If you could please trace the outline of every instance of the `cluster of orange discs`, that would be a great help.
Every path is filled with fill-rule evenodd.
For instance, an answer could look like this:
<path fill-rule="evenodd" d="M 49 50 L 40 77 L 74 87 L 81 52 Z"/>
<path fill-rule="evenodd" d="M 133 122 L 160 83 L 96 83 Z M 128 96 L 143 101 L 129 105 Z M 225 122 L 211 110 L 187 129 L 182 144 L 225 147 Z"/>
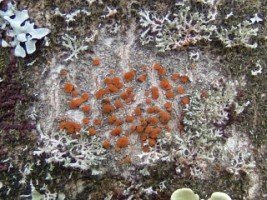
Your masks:
<path fill-rule="evenodd" d="M 69 101 L 69 109 L 80 109 L 86 116 L 83 120 L 83 125 L 69 120 L 64 120 L 59 123 L 59 128 L 65 130 L 69 134 L 78 133 L 82 126 L 88 130 L 88 137 L 93 136 L 97 134 L 101 135 L 101 125 L 108 124 L 112 127 L 110 131 L 110 137 L 103 139 L 103 148 L 108 149 L 114 147 L 117 152 L 126 147 L 130 144 L 129 137 L 132 134 L 137 134 L 142 148 L 145 153 L 151 150 L 149 149 L 157 144 L 157 139 L 164 136 L 163 132 L 171 132 L 169 125 L 170 120 L 175 120 L 177 124 L 177 129 L 183 129 L 183 113 L 179 119 L 174 119 L 172 112 L 172 101 L 176 95 L 181 95 L 181 108 L 190 102 L 189 96 L 183 95 L 185 91 L 184 86 L 189 82 L 189 78 L 185 75 L 180 75 L 177 73 L 172 74 L 170 80 L 167 79 L 167 73 L 165 68 L 160 63 L 156 63 L 152 66 L 158 77 L 158 85 L 152 86 L 144 92 L 144 100 L 143 104 L 139 104 L 131 111 L 130 106 L 136 101 L 135 96 L 135 91 L 143 85 L 147 80 L 147 66 L 140 67 L 140 70 L 131 70 L 123 74 L 122 78 L 112 74 L 104 79 L 103 88 L 99 88 L 94 94 L 84 93 L 80 94 L 71 82 L 66 82 L 64 86 L 64 91 L 73 97 Z M 88 103 L 90 98 L 94 98 L 99 102 L 102 113 L 102 117 L 91 119 L 90 116 L 92 112 Z M 162 106 L 158 101 L 162 93 L 166 101 Z M 99 57 L 91 63 L 96 66 L 101 64 Z M 127 115 L 122 118 L 117 115 L 122 109 Z M 110 99 L 111 94 L 118 97 Z M 126 126 L 121 126 L 126 123 Z"/>

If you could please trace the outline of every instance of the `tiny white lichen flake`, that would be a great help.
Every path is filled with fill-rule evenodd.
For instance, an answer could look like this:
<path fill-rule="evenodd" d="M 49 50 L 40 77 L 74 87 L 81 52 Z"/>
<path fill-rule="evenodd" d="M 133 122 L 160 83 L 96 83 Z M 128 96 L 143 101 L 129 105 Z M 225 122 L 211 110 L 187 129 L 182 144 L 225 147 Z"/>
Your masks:
<path fill-rule="evenodd" d="M 78 54 L 79 54 L 84 51 L 88 49 L 88 45 L 86 45 L 85 46 L 84 41 L 81 41 L 77 40 L 76 36 L 73 37 L 67 34 L 65 34 L 62 38 L 63 40 L 62 45 L 68 49 L 69 51 L 70 49 L 70 54 L 67 58 L 63 59 L 66 61 L 72 60 L 74 59 L 78 59 Z M 65 53 L 65 54 L 69 54 L 69 53 Z"/>
<path fill-rule="evenodd" d="M 256 76 L 260 74 L 262 74 L 263 67 L 262 66 L 260 63 L 260 61 L 257 61 L 256 64 L 257 69 L 253 70 L 251 70 L 251 74 L 252 76 Z"/>

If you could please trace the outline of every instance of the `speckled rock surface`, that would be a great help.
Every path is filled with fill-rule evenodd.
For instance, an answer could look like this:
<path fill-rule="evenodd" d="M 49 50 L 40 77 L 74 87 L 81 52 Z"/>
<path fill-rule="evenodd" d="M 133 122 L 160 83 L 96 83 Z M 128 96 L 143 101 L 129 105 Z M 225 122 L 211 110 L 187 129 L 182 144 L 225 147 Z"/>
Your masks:
<path fill-rule="evenodd" d="M 216 191 L 225 192 L 234 199 L 265 199 L 267 194 L 266 173 L 266 127 L 266 26 L 267 4 L 262 1 L 242 1 L 236 3 L 225 1 L 201 1 L 183 4 L 189 7 L 189 13 L 202 13 L 220 34 L 213 32 L 207 39 L 207 31 L 197 32 L 202 25 L 190 20 L 179 37 L 180 32 L 167 26 L 180 18 L 174 15 L 184 1 L 112 1 L 91 0 L 67 1 L 27 1 L 21 0 L 16 2 L 18 10 L 27 9 L 30 17 L 38 27 L 48 27 L 51 32 L 45 39 L 37 42 L 37 51 L 23 59 L 12 56 L 12 49 L 1 48 L 0 73 L 0 116 L 0 199 L 26 199 L 42 197 L 44 199 L 158 199 L 167 200 L 176 189 L 187 187 L 204 199 Z M 223 29 L 230 31 L 229 27 L 235 27 L 247 20 L 251 22 L 257 19 L 259 20 L 250 26 L 240 25 L 243 28 L 258 30 L 256 35 L 247 34 L 248 40 L 239 40 L 240 35 L 232 30 L 231 35 L 223 34 Z M 160 51 L 159 46 L 161 38 L 169 36 L 168 44 L 173 50 Z M 143 11 L 149 11 L 150 23 L 147 29 L 140 21 Z M 70 93 L 63 90 L 68 82 L 74 86 Z M 249 41 L 249 45 L 257 43 L 257 49 L 244 45 L 244 41 Z M 152 87 L 157 87 L 159 92 L 157 99 L 154 95 Z M 70 108 L 70 102 L 76 98 L 76 108 Z M 209 21 L 208 13 L 214 13 L 215 20 Z M 90 106 L 90 112 L 83 111 L 85 104 Z M 4 0 L 0 2 L 3 10 L 8 1 Z M 118 127 L 122 129 L 121 133 L 111 132 Z M 73 134 L 73 122 L 78 124 Z M 233 40 L 232 47 L 228 48 L 229 40 Z M 83 97 L 85 93 L 89 94 L 89 99 Z M 230 38 L 220 39 L 218 35 L 222 36 Z M 149 40 L 145 45 L 144 38 Z M 122 101 L 122 107 L 117 103 Z"/>

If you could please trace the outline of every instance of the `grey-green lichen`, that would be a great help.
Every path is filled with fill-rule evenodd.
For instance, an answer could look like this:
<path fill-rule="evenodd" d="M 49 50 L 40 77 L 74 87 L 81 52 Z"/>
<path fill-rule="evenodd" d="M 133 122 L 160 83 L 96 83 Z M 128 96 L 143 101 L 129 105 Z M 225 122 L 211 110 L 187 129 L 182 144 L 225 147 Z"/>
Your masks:
<path fill-rule="evenodd" d="M 154 42 L 160 51 L 172 50 L 191 45 L 195 45 L 197 42 L 204 41 L 208 42 L 215 41 L 221 41 L 226 47 L 243 46 L 250 48 L 257 48 L 257 43 L 253 41 L 253 37 L 257 36 L 258 30 L 257 26 L 253 25 L 263 21 L 263 19 L 256 13 L 253 17 L 248 20 L 245 20 L 229 27 L 225 26 L 234 14 L 231 12 L 225 16 L 224 25 L 221 25 L 218 19 L 220 15 L 219 5 L 223 2 L 219 1 L 199 1 L 191 2 L 183 0 L 181 1 L 176 1 L 172 8 L 164 15 L 157 14 L 156 11 L 141 10 L 139 13 L 142 30 L 140 37 L 141 43 L 144 44 Z"/>
<path fill-rule="evenodd" d="M 39 156 L 43 154 L 47 155 L 46 162 L 49 163 L 61 163 L 64 167 L 77 168 L 81 170 L 91 170 L 93 175 L 100 174 L 104 173 L 101 164 L 103 164 L 103 161 L 107 159 L 107 155 L 106 151 L 102 146 L 102 144 L 97 137 L 92 138 L 89 142 L 85 135 L 86 133 L 81 132 L 82 136 L 78 139 L 75 139 L 63 132 L 59 131 L 55 131 L 51 134 L 45 134 L 41 129 L 40 125 L 37 125 L 37 129 L 39 133 L 42 138 L 41 143 L 42 141 L 42 146 L 39 146 L 37 150 L 33 154 Z"/>
<path fill-rule="evenodd" d="M 201 176 L 205 170 L 205 166 L 218 165 L 224 168 L 231 173 L 238 174 L 241 169 L 248 172 L 252 170 L 255 166 L 255 162 L 249 150 L 247 150 L 252 148 L 246 135 L 236 130 L 235 125 L 231 125 L 234 121 L 233 115 L 237 116 L 241 114 L 246 107 L 250 105 L 250 101 L 240 106 L 236 101 L 236 87 L 238 86 L 237 82 L 227 81 L 222 79 L 212 85 L 207 95 L 202 95 L 200 91 L 191 96 L 190 101 L 185 110 L 186 114 L 185 118 L 183 121 L 185 125 L 185 132 L 186 138 L 177 140 L 180 146 L 183 157 L 197 157 L 199 162 L 197 165 L 197 169 L 192 167 L 191 175 Z M 202 170 L 200 166 L 203 166 Z M 204 161 L 201 165 L 200 163 Z"/>

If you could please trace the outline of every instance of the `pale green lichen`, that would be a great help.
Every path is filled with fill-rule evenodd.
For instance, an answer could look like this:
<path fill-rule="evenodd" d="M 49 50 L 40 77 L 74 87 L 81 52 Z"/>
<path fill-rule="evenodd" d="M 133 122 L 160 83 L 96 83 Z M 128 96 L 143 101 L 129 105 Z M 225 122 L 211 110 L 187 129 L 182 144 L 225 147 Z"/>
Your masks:
<path fill-rule="evenodd" d="M 199 200 L 199 196 L 193 192 L 190 188 L 181 188 L 172 193 L 171 198 L 171 200 Z M 208 200 L 231 200 L 231 197 L 225 193 L 221 192 L 214 192 Z"/>
<path fill-rule="evenodd" d="M 231 200 L 231 197 L 225 193 L 221 192 L 214 192 L 210 198 L 207 200 Z"/>
<path fill-rule="evenodd" d="M 171 200 L 199 200 L 199 196 L 192 191 L 191 189 L 187 188 L 183 188 L 179 189 L 172 193 L 171 198 Z"/>

